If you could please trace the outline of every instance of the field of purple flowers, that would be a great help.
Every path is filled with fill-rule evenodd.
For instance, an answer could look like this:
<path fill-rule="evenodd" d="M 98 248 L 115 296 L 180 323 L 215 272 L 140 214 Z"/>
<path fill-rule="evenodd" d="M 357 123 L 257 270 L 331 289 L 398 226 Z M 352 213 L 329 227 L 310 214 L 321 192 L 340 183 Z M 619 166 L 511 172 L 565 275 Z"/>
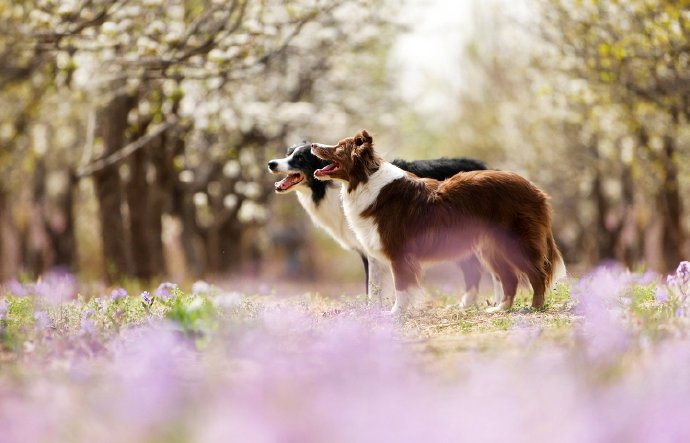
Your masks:
<path fill-rule="evenodd" d="M 0 441 L 5 442 L 217 442 L 379 442 L 460 441 L 671 442 L 690 441 L 690 263 L 684 261 L 670 277 L 632 273 L 615 266 L 602 267 L 559 288 L 543 311 L 528 310 L 526 296 L 512 313 L 486 314 L 480 309 L 464 312 L 452 305 L 453 296 L 439 294 L 401 318 L 389 318 L 360 298 L 333 299 L 307 293 L 301 296 L 259 295 L 231 292 L 199 281 L 187 290 L 165 282 L 157 288 L 101 288 L 80 283 L 69 276 L 52 275 L 31 283 L 8 282 L 0 288 Z"/>

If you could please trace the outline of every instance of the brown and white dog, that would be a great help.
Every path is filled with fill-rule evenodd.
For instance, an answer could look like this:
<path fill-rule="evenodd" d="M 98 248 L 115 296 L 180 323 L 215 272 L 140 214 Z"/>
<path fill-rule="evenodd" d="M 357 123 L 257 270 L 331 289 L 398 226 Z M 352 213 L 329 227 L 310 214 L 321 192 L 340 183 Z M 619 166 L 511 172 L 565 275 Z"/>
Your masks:
<path fill-rule="evenodd" d="M 419 288 L 421 264 L 427 262 L 456 260 L 477 252 L 486 266 L 499 278 L 503 289 L 502 302 L 486 311 L 508 310 L 512 307 L 520 277 L 525 275 L 534 290 L 532 307 L 541 307 L 544 303 L 545 292 L 557 279 L 565 275 L 565 266 L 552 234 L 550 209 L 547 195 L 527 180 L 514 173 L 492 170 L 459 173 L 444 181 L 417 177 L 383 160 L 374 150 L 372 137 L 364 130 L 354 136 L 340 140 L 336 146 L 312 144 L 312 154 L 331 163 L 315 172 L 315 177 L 324 180 L 334 179 L 341 182 L 343 205 L 348 222 L 368 254 L 390 265 L 396 289 L 396 300 L 391 312 L 396 313 L 407 308 L 411 293 Z"/>

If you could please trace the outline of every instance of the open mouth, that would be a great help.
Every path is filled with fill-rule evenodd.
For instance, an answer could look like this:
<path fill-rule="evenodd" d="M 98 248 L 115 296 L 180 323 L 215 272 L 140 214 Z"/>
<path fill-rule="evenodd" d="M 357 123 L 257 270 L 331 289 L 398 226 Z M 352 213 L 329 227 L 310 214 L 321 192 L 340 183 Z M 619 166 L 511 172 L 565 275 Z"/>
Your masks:
<path fill-rule="evenodd" d="M 339 170 L 340 166 L 338 162 L 334 162 L 322 168 L 317 170 L 316 170 L 314 174 L 318 177 L 322 177 L 327 176 Z"/>
<path fill-rule="evenodd" d="M 300 183 L 305 179 L 305 175 L 300 172 L 295 172 L 297 173 L 292 173 L 288 174 L 285 178 L 275 183 L 275 188 L 276 192 L 284 192 L 288 190 L 294 186 Z"/>

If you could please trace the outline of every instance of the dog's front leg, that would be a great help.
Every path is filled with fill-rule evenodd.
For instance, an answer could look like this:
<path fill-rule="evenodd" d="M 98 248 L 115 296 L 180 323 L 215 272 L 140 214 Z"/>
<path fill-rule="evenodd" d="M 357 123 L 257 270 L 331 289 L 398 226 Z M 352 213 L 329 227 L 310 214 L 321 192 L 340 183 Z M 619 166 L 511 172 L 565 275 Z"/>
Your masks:
<path fill-rule="evenodd" d="M 370 256 L 369 259 L 370 269 L 369 292 L 369 303 L 376 303 L 380 306 L 383 298 L 391 294 L 392 285 L 391 287 L 390 265 Z"/>
<path fill-rule="evenodd" d="M 390 312 L 392 314 L 400 314 L 404 312 L 410 304 L 413 294 L 418 288 L 420 268 L 419 264 L 412 257 L 404 257 L 404 258 L 393 260 L 391 266 L 395 287 L 396 300 Z"/>

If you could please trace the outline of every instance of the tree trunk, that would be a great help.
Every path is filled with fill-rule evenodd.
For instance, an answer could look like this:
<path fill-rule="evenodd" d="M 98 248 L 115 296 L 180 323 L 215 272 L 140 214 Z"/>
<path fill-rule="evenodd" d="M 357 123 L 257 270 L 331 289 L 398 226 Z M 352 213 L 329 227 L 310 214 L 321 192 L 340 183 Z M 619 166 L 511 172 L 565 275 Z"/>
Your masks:
<path fill-rule="evenodd" d="M 122 185 L 117 164 L 113 164 L 95 172 L 93 176 L 99 207 L 99 213 L 106 277 L 109 283 L 124 275 L 131 275 L 128 245 L 122 210 L 123 197 L 122 192 Z M 117 96 L 107 105 L 99 111 L 98 119 L 99 123 L 99 134 L 102 138 L 104 145 L 104 156 L 110 155 L 121 149 L 124 145 L 128 114 L 134 103 L 131 97 L 123 94 Z M 118 89 L 120 85 L 116 84 L 113 90 Z"/>
<path fill-rule="evenodd" d="M 604 189 L 602 169 L 602 163 L 596 143 L 593 143 L 589 150 L 595 160 L 594 177 L 592 189 L 596 212 L 596 220 L 597 260 L 606 260 L 615 258 L 615 239 L 609 228 L 607 220 L 610 212 L 610 205 L 605 195 Z"/>
<path fill-rule="evenodd" d="M 619 251 L 618 255 L 628 268 L 633 268 L 636 263 L 643 258 L 643 253 L 641 245 L 641 238 L 644 234 L 640 231 L 635 211 L 635 187 L 632 173 L 630 165 L 624 163 L 624 168 L 621 181 L 622 183 L 622 199 L 623 209 L 621 221 L 621 232 L 618 241 Z"/>
<path fill-rule="evenodd" d="M 181 239 L 188 271 L 194 278 L 198 278 L 209 270 L 210 267 L 208 254 L 205 258 L 203 252 L 208 250 L 205 239 L 198 227 L 196 220 L 196 209 L 194 205 L 192 194 L 181 192 L 177 199 L 179 207 L 179 213 L 182 224 L 182 230 Z"/>
<path fill-rule="evenodd" d="M 50 243 L 48 233 L 45 226 L 45 205 L 46 179 L 47 171 L 44 158 L 40 157 L 35 160 L 32 184 L 32 198 L 30 208 L 31 214 L 28 221 L 27 237 L 25 242 L 24 257 L 24 262 L 30 275 L 37 277 L 43 274 L 50 266 Z"/>
<path fill-rule="evenodd" d="M 656 207 L 663 224 L 661 244 L 664 262 L 664 271 L 669 271 L 675 268 L 681 259 L 684 236 L 682 225 L 682 204 L 680 194 L 680 188 L 678 176 L 678 168 L 676 160 L 676 141 L 673 136 L 667 135 L 663 139 L 664 143 L 661 160 L 663 168 L 663 176 L 661 186 L 656 197 Z"/>
<path fill-rule="evenodd" d="M 166 274 L 166 265 L 164 252 L 162 219 L 163 219 L 165 195 L 163 191 L 155 185 L 151 190 L 149 197 L 150 197 L 148 221 L 150 235 L 149 236 L 149 241 L 151 264 L 152 271 L 154 275 L 162 275 Z"/>
<path fill-rule="evenodd" d="M 158 170 L 157 177 L 161 184 L 161 188 L 166 191 L 165 204 L 169 205 L 169 211 L 180 219 L 182 230 L 180 237 L 187 271 L 193 278 L 199 278 L 208 271 L 208 257 L 206 253 L 206 233 L 198 226 L 196 218 L 196 208 L 193 201 L 193 191 L 185 184 L 180 182 L 172 165 L 172 159 L 177 155 L 181 155 L 185 148 L 185 142 L 183 136 L 176 132 L 173 138 L 168 140 L 171 151 L 166 153 L 164 158 L 157 157 L 156 164 Z"/>
<path fill-rule="evenodd" d="M 129 211 L 130 249 L 132 256 L 133 276 L 139 279 L 150 280 L 153 276 L 153 270 L 151 256 L 151 240 L 154 233 L 149 230 L 150 212 L 149 188 L 147 181 L 147 167 L 148 163 L 147 148 L 142 148 L 132 154 L 129 162 L 130 168 L 130 176 L 127 185 L 127 200 Z"/>
<path fill-rule="evenodd" d="M 237 217 L 233 216 L 223 223 L 218 230 L 219 238 L 219 242 L 215 246 L 218 257 L 218 271 L 223 273 L 237 271 L 240 267 L 243 261 L 243 256 L 244 252 L 241 247 L 242 243 L 242 235 L 243 227 Z"/>
<path fill-rule="evenodd" d="M 7 194 L 1 183 L 0 185 L 0 282 L 4 282 L 11 277 L 9 270 L 10 266 L 7 259 L 8 255 L 7 246 L 5 243 L 6 223 L 7 206 Z"/>
<path fill-rule="evenodd" d="M 162 224 L 163 215 L 166 211 L 168 200 L 173 192 L 173 183 L 171 175 L 175 170 L 172 159 L 168 154 L 167 149 L 168 136 L 164 133 L 161 137 L 154 141 L 150 149 L 151 163 L 155 170 L 155 179 L 150 183 L 149 206 L 150 210 L 149 217 L 151 258 L 153 270 L 155 274 L 162 275 L 166 273 L 166 267 L 162 234 L 163 229 Z M 168 213 L 171 208 L 167 207 Z"/>
<path fill-rule="evenodd" d="M 76 272 L 76 243 L 74 213 L 74 197 L 75 191 L 78 181 L 73 171 L 70 170 L 68 180 L 67 186 L 57 203 L 59 210 L 59 221 L 46 220 L 46 228 L 50 236 L 52 247 L 54 254 L 53 266 L 55 266 L 72 272 Z"/>

